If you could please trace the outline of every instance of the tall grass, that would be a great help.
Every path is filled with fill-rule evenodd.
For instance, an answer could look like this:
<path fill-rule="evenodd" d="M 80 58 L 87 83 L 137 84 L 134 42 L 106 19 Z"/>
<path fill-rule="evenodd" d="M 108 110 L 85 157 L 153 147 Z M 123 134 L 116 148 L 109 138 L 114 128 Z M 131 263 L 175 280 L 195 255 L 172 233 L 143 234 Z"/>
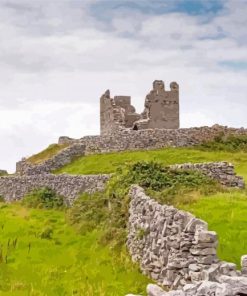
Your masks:
<path fill-rule="evenodd" d="M 0 204 L 0 239 L 2 248 L 3 260 L 0 260 L 0 295 L 82 295 L 95 296 L 108 295 L 112 296 L 119 295 L 124 295 L 129 292 L 137 294 L 144 294 L 148 279 L 139 272 L 138 267 L 133 264 L 124 249 L 117 253 L 105 246 L 97 243 L 100 236 L 100 230 L 93 230 L 82 235 L 78 235 L 72 227 L 67 224 L 64 213 L 65 212 L 54 210 L 28 209 L 18 204 L 14 204 L 10 205 Z M 47 237 L 44 233 L 48 227 L 52 230 Z M 5 259 L 7 253 L 7 263 Z"/>

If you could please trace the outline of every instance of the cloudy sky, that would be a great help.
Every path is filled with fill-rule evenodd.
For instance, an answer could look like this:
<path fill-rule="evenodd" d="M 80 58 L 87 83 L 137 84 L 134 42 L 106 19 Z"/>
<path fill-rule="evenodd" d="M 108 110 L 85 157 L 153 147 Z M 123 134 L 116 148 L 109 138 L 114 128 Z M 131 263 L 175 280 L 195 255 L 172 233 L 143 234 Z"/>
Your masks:
<path fill-rule="evenodd" d="M 13 171 L 17 160 L 32 154 L 57 141 L 58 136 L 64 135 L 75 137 L 99 133 L 99 97 L 106 89 L 110 89 L 112 95 L 131 95 L 134 104 L 140 112 L 145 96 L 151 88 L 152 81 L 156 79 L 164 79 L 168 88 L 171 81 L 177 81 L 180 86 L 181 116 L 181 127 L 218 124 L 240 127 L 247 126 L 247 0 L 17 0 L 0 0 L 0 167 Z"/>

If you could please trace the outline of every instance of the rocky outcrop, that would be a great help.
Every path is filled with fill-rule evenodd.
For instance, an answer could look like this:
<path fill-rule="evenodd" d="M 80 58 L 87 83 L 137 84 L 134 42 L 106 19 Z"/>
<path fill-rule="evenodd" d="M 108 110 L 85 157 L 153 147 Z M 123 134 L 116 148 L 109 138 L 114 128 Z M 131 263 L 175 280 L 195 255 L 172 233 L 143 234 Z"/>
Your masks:
<path fill-rule="evenodd" d="M 160 204 L 146 195 L 144 191 L 141 187 L 134 185 L 130 191 L 130 195 L 131 199 L 129 211 L 128 235 L 127 246 L 133 261 L 138 262 L 143 273 L 147 275 L 162 286 L 170 289 L 181 290 L 181 294 L 163 294 L 166 295 L 212 295 L 210 294 L 201 294 L 206 288 L 213 291 L 224 289 L 230 285 L 233 291 L 231 295 L 235 295 L 247 292 L 247 277 L 241 276 L 241 272 L 236 270 L 236 264 L 221 261 L 217 258 L 216 251 L 218 242 L 216 233 L 212 231 L 208 231 L 207 223 L 197 218 L 188 212 L 182 211 L 171 206 Z M 242 256 L 242 271 L 246 269 L 246 256 Z M 154 296 L 159 295 L 159 293 L 149 292 L 149 296 Z M 218 294 L 223 296 L 229 294 Z"/>
<path fill-rule="evenodd" d="M 44 187 L 48 187 L 54 190 L 59 194 L 65 197 L 68 203 L 68 204 L 72 204 L 79 194 L 86 192 L 91 193 L 104 190 L 106 182 L 110 179 L 110 175 L 87 175 L 75 176 L 63 174 L 59 175 L 47 174 L 37 174 L 39 175 L 22 176 L 18 176 L 0 177 L 0 195 L 8 202 L 22 199 L 25 195 L 34 189 L 36 189 Z"/>

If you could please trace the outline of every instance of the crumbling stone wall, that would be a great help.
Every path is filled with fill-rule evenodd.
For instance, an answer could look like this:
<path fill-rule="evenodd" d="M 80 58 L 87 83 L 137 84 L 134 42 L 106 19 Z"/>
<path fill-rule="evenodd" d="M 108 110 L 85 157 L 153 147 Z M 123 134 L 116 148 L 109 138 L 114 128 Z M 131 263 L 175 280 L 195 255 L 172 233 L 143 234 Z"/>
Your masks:
<path fill-rule="evenodd" d="M 179 85 L 175 82 L 170 83 L 170 91 L 166 91 L 164 82 L 160 80 L 153 81 L 153 88 L 150 92 L 146 97 L 145 102 L 145 108 L 142 114 L 142 119 L 138 121 L 134 124 L 134 129 L 153 129 L 157 128 L 162 129 L 179 129 Z"/>
<path fill-rule="evenodd" d="M 134 122 L 141 117 L 135 112 L 135 108 L 131 104 L 131 97 L 127 96 L 116 96 L 113 98 L 110 97 L 110 91 L 108 90 L 100 97 L 100 122 L 101 134 L 103 135 L 111 133 L 115 131 L 115 132 L 124 128 L 131 128 Z"/>
<path fill-rule="evenodd" d="M 110 179 L 110 175 L 80 175 L 76 176 L 63 174 L 59 175 L 47 174 L 37 174 L 39 175 L 14 176 L 0 177 L 0 195 L 8 202 L 22 199 L 26 194 L 35 189 L 44 187 L 48 187 L 54 190 L 59 194 L 65 197 L 68 203 L 71 204 L 78 196 L 80 194 L 84 192 L 92 193 L 98 191 L 102 191 L 105 187 L 106 182 Z"/>
<path fill-rule="evenodd" d="M 175 82 L 170 83 L 170 91 L 166 91 L 165 88 L 164 82 L 160 80 L 155 80 L 153 83 L 153 88 L 146 97 L 145 102 L 145 108 L 143 114 L 137 114 L 134 107 L 131 104 L 131 97 L 127 96 L 116 96 L 113 98 L 110 97 L 110 91 L 108 90 L 100 97 L 100 115 L 101 135 L 105 135 L 125 129 L 135 129 L 133 130 L 158 128 L 169 129 L 175 129 L 179 128 L 179 85 Z"/>
<path fill-rule="evenodd" d="M 217 235 L 214 231 L 208 231 L 208 226 L 206 222 L 198 219 L 190 213 L 177 209 L 172 206 L 162 205 L 157 202 L 146 195 L 143 189 L 137 185 L 133 185 L 129 193 L 131 198 L 129 213 L 128 236 L 127 246 L 134 262 L 139 262 L 142 271 L 162 286 L 166 286 L 172 289 L 182 289 L 167 294 L 161 289 L 153 289 L 153 294 L 150 289 L 147 294 L 151 296 L 174 295 L 180 296 L 205 295 L 217 295 L 221 296 L 238 295 L 246 295 L 247 289 L 247 282 L 246 271 L 247 261 L 246 256 L 242 256 L 242 271 L 237 271 L 235 264 L 221 261 L 217 258 L 216 251 L 218 242 Z M 220 291 L 225 293 L 220 294 Z"/>

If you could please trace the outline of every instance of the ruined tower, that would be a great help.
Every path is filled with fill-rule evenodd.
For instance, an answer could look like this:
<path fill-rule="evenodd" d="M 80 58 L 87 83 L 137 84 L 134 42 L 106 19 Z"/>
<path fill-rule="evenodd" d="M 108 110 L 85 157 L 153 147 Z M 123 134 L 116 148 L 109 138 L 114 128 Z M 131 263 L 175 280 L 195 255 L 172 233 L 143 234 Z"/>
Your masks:
<path fill-rule="evenodd" d="M 124 129 L 134 130 L 147 129 L 179 129 L 179 85 L 175 82 L 170 83 L 170 90 L 166 92 L 164 82 L 160 80 L 155 80 L 153 83 L 153 88 L 147 96 L 146 95 L 144 110 L 142 114 L 137 114 L 134 107 L 131 104 L 131 96 L 116 96 L 113 98 L 110 97 L 110 91 L 108 90 L 101 96 L 100 103 L 100 117 L 101 135 L 111 134 Z"/>

